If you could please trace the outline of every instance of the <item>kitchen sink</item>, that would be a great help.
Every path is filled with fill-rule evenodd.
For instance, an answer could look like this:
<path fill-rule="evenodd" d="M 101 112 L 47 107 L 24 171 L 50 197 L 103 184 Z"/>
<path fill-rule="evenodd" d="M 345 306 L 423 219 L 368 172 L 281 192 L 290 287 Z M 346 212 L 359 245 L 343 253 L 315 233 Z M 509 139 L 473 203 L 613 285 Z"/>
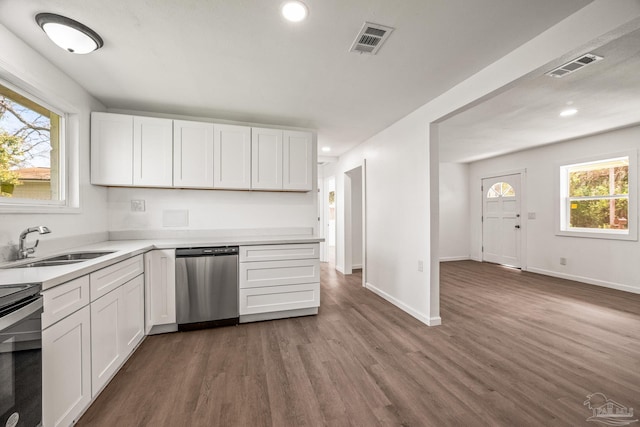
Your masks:
<path fill-rule="evenodd" d="M 78 263 L 93 259 L 113 253 L 115 251 L 102 251 L 100 252 L 77 252 L 44 258 L 36 261 L 3 267 L 4 269 L 21 268 L 44 267 L 65 265 Z"/>

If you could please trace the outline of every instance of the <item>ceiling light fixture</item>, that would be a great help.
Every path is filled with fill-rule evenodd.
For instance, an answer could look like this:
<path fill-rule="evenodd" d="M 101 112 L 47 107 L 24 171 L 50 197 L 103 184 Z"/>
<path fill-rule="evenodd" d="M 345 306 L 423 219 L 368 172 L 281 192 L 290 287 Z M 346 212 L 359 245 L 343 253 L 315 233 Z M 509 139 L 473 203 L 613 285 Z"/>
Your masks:
<path fill-rule="evenodd" d="M 331 148 L 327 146 L 323 147 L 322 146 L 322 151 L 325 152 L 330 152 L 331 150 Z"/>
<path fill-rule="evenodd" d="M 101 48 L 104 44 L 102 39 L 96 32 L 84 25 L 76 21 L 66 17 L 50 13 L 39 13 L 35 18 L 37 23 L 54 43 L 68 52 L 79 54 L 86 54 Z"/>
<path fill-rule="evenodd" d="M 308 12 L 308 8 L 303 2 L 296 0 L 293 1 L 288 1 L 282 4 L 281 8 L 281 12 L 284 18 L 291 22 L 298 22 L 302 21 L 307 18 Z"/>
<path fill-rule="evenodd" d="M 560 116 L 563 117 L 567 117 L 572 116 L 578 113 L 578 110 L 574 108 L 570 108 L 560 112 Z"/>

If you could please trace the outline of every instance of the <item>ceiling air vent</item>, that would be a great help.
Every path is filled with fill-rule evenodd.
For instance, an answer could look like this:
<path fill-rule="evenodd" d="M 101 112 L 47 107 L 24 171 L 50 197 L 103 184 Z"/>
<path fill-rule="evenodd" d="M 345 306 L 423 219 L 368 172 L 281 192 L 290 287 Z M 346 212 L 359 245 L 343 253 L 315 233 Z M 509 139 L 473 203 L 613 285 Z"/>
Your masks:
<path fill-rule="evenodd" d="M 552 77 L 560 78 L 572 73 L 589 65 L 599 61 L 603 59 L 602 57 L 592 54 L 585 54 L 545 74 Z"/>
<path fill-rule="evenodd" d="M 350 49 L 351 52 L 367 53 L 368 54 L 375 55 L 394 29 L 393 28 L 373 23 L 365 22 L 361 30 L 354 41 Z"/>

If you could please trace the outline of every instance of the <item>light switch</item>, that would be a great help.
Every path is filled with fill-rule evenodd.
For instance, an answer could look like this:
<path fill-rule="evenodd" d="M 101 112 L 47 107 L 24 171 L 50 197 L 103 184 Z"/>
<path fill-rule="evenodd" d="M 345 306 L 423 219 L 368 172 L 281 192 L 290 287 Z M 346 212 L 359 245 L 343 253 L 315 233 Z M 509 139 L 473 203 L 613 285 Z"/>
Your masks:
<path fill-rule="evenodd" d="M 534 212 L 529 212 L 528 215 L 528 219 L 531 220 L 535 220 L 536 218 L 536 213 Z"/>

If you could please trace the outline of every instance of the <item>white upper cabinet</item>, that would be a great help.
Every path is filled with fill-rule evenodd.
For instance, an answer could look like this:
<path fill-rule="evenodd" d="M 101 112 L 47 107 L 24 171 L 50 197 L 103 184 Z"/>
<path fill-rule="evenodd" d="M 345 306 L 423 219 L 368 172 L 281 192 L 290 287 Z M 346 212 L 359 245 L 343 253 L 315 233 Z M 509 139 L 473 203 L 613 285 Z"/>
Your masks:
<path fill-rule="evenodd" d="M 133 185 L 133 117 L 128 115 L 94 112 L 91 116 L 91 184 L 103 185 L 128 186 Z"/>
<path fill-rule="evenodd" d="M 227 189 L 243 189 L 247 190 L 251 188 L 251 128 L 243 126 L 216 124 L 214 128 L 214 180 L 213 184 L 214 188 Z"/>
<path fill-rule="evenodd" d="M 91 183 L 96 185 L 146 187 L 163 187 L 281 191 L 312 191 L 315 171 L 315 142 L 312 132 L 307 132 L 179 120 L 96 112 L 91 115 Z"/>
<path fill-rule="evenodd" d="M 135 116 L 133 120 L 133 185 L 155 187 L 153 186 L 165 187 L 173 185 L 173 121 L 169 119 L 142 117 Z"/>
<path fill-rule="evenodd" d="M 285 130 L 283 134 L 283 190 L 311 191 L 313 187 L 313 149 L 312 134 L 308 132 L 290 131 Z"/>
<path fill-rule="evenodd" d="M 214 183 L 214 124 L 208 123 L 175 120 L 173 124 L 173 186 L 178 187 L 205 188 L 212 188 Z"/>
<path fill-rule="evenodd" d="M 252 174 L 251 188 L 258 190 L 283 190 L 282 180 L 283 174 L 282 164 L 283 130 L 259 128 L 252 128 L 251 139 L 252 154 L 251 158 L 252 166 Z"/>

